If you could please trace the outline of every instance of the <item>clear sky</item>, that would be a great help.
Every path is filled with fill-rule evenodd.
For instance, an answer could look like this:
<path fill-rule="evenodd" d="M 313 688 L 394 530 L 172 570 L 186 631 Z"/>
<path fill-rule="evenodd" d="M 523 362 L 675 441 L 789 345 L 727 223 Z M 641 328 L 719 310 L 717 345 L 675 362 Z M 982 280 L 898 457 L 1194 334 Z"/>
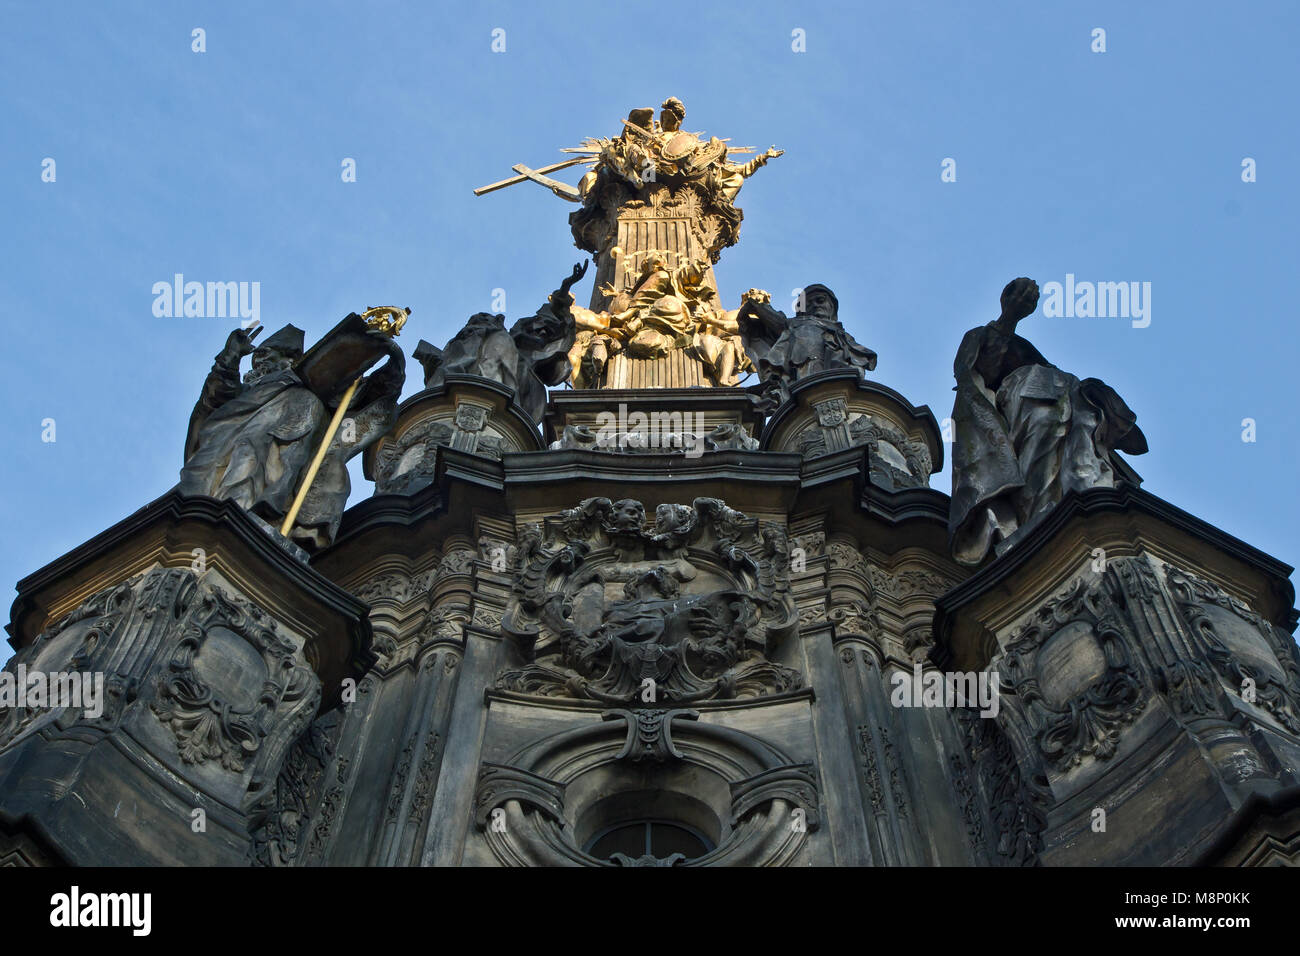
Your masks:
<path fill-rule="evenodd" d="M 735 308 L 745 288 L 765 287 L 788 312 L 790 290 L 818 281 L 836 290 L 846 328 L 881 356 L 874 377 L 945 418 L 951 408 L 952 359 L 963 332 L 996 317 L 999 291 L 1010 278 L 1150 283 L 1150 320 L 1030 317 L 1020 329 L 1057 366 L 1111 383 L 1136 412 L 1152 451 L 1133 461 L 1149 490 L 1289 563 L 1298 563 L 1295 283 L 1300 4 L 982 2 L 514 3 L 3 3 L 0 16 L 4 141 L 0 157 L 0 207 L 7 230 L 0 289 L 5 308 L 1 583 L 6 588 L 164 492 L 177 481 L 186 424 L 204 377 L 233 320 L 155 317 L 153 286 L 181 272 L 187 280 L 260 282 L 260 319 L 272 331 L 291 321 L 315 339 L 350 311 L 387 303 L 414 309 L 401 341 L 443 343 L 503 288 L 509 320 L 531 313 L 582 255 L 570 245 L 567 204 L 531 183 L 476 199 L 470 189 L 509 176 L 511 164 L 545 165 L 587 135 L 613 135 L 629 108 L 683 98 L 688 129 L 787 150 L 742 189 L 743 237 L 716 268 L 724 304 Z M 406 395 L 420 389 L 419 365 L 411 361 Z M 345 157 L 356 160 L 356 183 L 341 181 Z M 354 468 L 354 503 L 371 492 Z M 1243 159 L 1255 160 L 1256 182 L 1242 182 Z M 206 52 L 192 51 L 194 28 L 204 29 Z M 943 160 L 955 160 L 955 182 L 942 182 Z M 1256 441 L 1242 441 L 1245 418 L 1255 420 Z M 1093 52 L 1095 28 L 1104 29 L 1106 52 Z M 492 52 L 496 28 L 504 30 L 505 52 Z M 946 469 L 932 483 L 949 491 Z"/>

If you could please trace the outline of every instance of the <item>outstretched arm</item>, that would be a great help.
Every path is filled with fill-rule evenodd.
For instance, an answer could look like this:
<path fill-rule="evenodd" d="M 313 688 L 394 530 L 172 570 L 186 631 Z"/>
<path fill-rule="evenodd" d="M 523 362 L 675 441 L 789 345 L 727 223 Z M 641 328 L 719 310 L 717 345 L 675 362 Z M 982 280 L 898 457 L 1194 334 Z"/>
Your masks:
<path fill-rule="evenodd" d="M 347 417 L 353 420 L 353 428 L 348 431 L 352 441 L 345 441 L 343 430 L 335 437 L 334 446 L 341 451 L 345 460 L 352 457 L 371 445 L 390 430 L 395 422 L 397 402 L 405 382 L 405 357 L 401 349 L 390 339 L 389 357 L 381 367 L 366 377 L 358 391 L 353 409 L 349 410 Z"/>
<path fill-rule="evenodd" d="M 766 165 L 769 160 L 783 155 L 784 151 L 773 146 L 763 153 L 751 160 L 740 168 L 740 173 L 742 177 L 747 178 L 760 168 Z"/>
<path fill-rule="evenodd" d="M 571 307 L 574 301 L 569 289 L 585 275 L 588 265 L 584 262 L 574 266 L 573 270 L 535 315 L 520 320 L 509 330 L 521 357 L 538 379 L 547 385 L 556 385 L 568 378 L 572 369 L 567 355 L 575 344 L 577 329 Z"/>
<path fill-rule="evenodd" d="M 742 333 L 749 339 L 766 342 L 769 346 L 776 341 L 787 328 L 789 321 L 785 314 L 773 308 L 768 300 L 746 297 L 737 313 L 737 323 Z"/>
<path fill-rule="evenodd" d="M 1035 349 L 1022 339 L 1014 350 L 1010 348 L 1017 339 L 1014 328 L 1039 305 L 1039 287 L 1033 279 L 1021 277 L 1012 279 L 1002 290 L 1002 311 L 995 320 L 979 329 L 971 329 L 957 351 L 957 359 L 952 366 L 959 386 L 974 372 L 984 387 L 994 392 L 1015 365 L 1031 360 L 1045 364 L 1049 363 Z"/>
<path fill-rule="evenodd" d="M 576 334 L 576 325 L 571 309 L 575 299 L 568 290 L 586 274 L 588 262 L 575 264 L 571 273 L 551 295 L 535 315 L 518 320 L 510 330 L 510 334 L 521 353 L 535 363 L 560 351 L 566 352 L 572 347 Z"/>
<path fill-rule="evenodd" d="M 406 366 L 406 358 L 400 346 L 391 338 L 384 336 L 388 357 L 384 364 L 365 378 L 354 400 L 355 407 L 362 408 L 376 401 L 387 399 L 395 400 L 400 394 L 405 382 Z M 381 333 L 372 331 L 371 335 L 384 335 Z"/>

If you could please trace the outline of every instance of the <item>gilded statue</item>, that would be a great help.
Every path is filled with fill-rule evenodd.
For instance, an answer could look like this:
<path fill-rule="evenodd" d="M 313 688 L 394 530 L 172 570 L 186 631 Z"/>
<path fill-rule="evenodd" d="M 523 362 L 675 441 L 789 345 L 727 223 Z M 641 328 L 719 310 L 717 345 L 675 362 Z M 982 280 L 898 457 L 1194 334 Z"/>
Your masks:
<path fill-rule="evenodd" d="M 607 366 L 616 358 L 654 362 L 681 353 L 700 370 L 700 379 L 714 386 L 734 386 L 754 368 L 743 345 L 735 311 L 721 307 L 712 268 L 722 249 L 736 243 L 743 214 L 734 204 L 745 180 L 784 151 L 773 147 L 741 164 L 731 158 L 754 150 L 683 129 L 685 106 L 673 96 L 662 103 L 657 121 L 651 108 L 632 109 L 617 136 L 586 139 L 581 146 L 566 149 L 575 157 L 537 170 L 516 164 L 516 177 L 475 190 L 478 195 L 530 179 L 580 207 L 569 217 L 576 246 L 596 254 L 597 278 L 589 310 L 574 306 L 575 337 L 568 354 L 571 383 L 576 389 L 605 387 Z M 575 187 L 551 179 L 547 173 L 582 163 L 589 167 Z"/>

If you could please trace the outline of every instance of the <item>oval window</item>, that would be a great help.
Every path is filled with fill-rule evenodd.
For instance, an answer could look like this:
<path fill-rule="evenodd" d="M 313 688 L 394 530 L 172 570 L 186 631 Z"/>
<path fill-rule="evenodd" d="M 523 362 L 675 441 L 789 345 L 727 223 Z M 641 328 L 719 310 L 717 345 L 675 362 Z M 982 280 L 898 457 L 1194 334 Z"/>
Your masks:
<path fill-rule="evenodd" d="M 614 861 L 617 853 L 635 861 L 650 857 L 656 860 L 665 860 L 677 853 L 688 860 L 703 856 L 714 848 L 712 841 L 697 829 L 676 821 L 656 819 L 642 819 L 616 823 L 594 834 L 583 850 L 598 859 Z"/>

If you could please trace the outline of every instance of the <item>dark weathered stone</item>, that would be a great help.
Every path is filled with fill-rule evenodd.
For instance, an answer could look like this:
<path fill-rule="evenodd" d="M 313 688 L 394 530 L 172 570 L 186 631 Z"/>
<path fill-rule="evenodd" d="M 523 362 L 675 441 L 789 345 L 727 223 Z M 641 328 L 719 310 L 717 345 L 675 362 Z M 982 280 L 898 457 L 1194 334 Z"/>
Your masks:
<path fill-rule="evenodd" d="M 965 334 L 953 366 L 958 386 L 952 416 L 955 434 L 950 529 L 955 559 L 966 564 L 980 564 L 992 547 L 1007 540 L 1051 508 L 1069 491 L 1112 486 L 1116 483 L 1115 449 L 1138 455 L 1147 451 L 1146 440 L 1133 414 L 1114 390 L 1095 377 L 1082 380 L 1050 364 L 1028 341 L 1015 334 L 1016 325 L 1036 309 L 1039 288 L 1031 279 L 1019 278 L 1008 284 L 1002 294 L 1002 313 L 996 321 Z"/>
<path fill-rule="evenodd" d="M 762 384 L 765 403 L 773 408 L 790 398 L 790 387 L 794 382 L 825 370 L 844 367 L 870 371 L 876 367 L 877 353 L 857 343 L 838 320 L 838 300 L 825 285 L 813 284 L 802 289 L 797 315 L 791 319 L 764 302 L 746 299 L 737 316 L 746 350 Z"/>
<path fill-rule="evenodd" d="M 742 314 L 690 307 L 717 297 L 709 260 L 736 238 L 735 189 L 777 149 L 736 165 L 725 142 L 682 132 L 682 104 L 669 99 L 659 120 L 635 110 L 623 135 L 578 150 L 594 167 L 576 190 L 523 166 L 519 175 L 584 204 L 572 221 L 579 242 L 597 252 L 598 298 L 620 303 L 617 315 L 582 313 L 569 297 L 579 266 L 543 308 L 506 331 L 504 316 L 478 315 L 443 351 L 420 343 L 428 388 L 393 409 L 403 360 L 354 314 L 307 353 L 291 327 L 254 352 L 254 381 L 237 381 L 252 335 L 232 334 L 195 410 L 182 485 L 19 583 L 8 631 L 17 655 L 0 676 L 0 863 L 309 866 L 979 866 L 1300 863 L 1300 667 L 1291 568 L 1149 494 L 1115 452 L 1145 450 L 1131 413 L 1107 386 L 1059 371 L 1013 331 L 1037 300 L 1032 281 L 1010 283 L 1000 320 L 968 334 L 959 353 L 954 498 L 928 487 L 946 438 L 929 410 L 862 376 L 876 360 L 840 326 L 834 294 L 812 285 L 792 320 L 751 289 Z M 273 532 L 345 391 L 384 353 L 392 357 L 356 391 L 347 443 L 332 441 L 292 543 Z M 10 703 L 14 677 L 28 672 L 83 671 L 103 678 L 102 709 L 42 694 Z M 623 362 L 622 344 L 644 364 L 578 376 L 583 388 L 545 396 L 577 354 Z M 342 515 L 347 457 L 368 444 L 364 470 L 377 492 Z M 734 389 L 739 335 L 763 377 L 757 387 Z M 647 156 L 661 162 L 655 179 L 641 178 Z"/>
<path fill-rule="evenodd" d="M 232 331 L 222 352 L 217 356 L 191 417 L 179 487 L 182 493 L 232 500 L 274 529 L 281 524 L 303 484 L 309 464 L 319 448 L 342 392 L 371 363 L 386 354 L 389 362 L 362 382 L 351 402 L 344 425 L 335 435 L 288 536 L 311 552 L 327 546 L 333 540 L 351 488 L 345 462 L 368 447 L 392 427 L 405 374 L 403 353 L 384 333 L 367 333 L 359 317 L 351 314 L 321 346 L 304 356 L 302 331 L 288 325 L 255 349 L 252 340 L 260 329 Z M 252 353 L 252 370 L 239 381 L 240 359 Z M 327 353 L 332 351 L 360 361 L 331 363 Z M 310 375 L 304 361 L 334 373 Z"/>
<path fill-rule="evenodd" d="M 537 422 L 541 421 L 545 409 L 546 387 L 560 384 L 568 378 L 572 370 L 567 354 L 574 344 L 576 329 L 570 307 L 574 301 L 569 289 L 586 274 L 588 263 L 577 265 L 535 315 L 518 320 L 507 333 L 503 314 L 478 313 L 471 316 L 466 326 L 442 350 L 421 339 L 414 356 L 424 367 L 426 387 L 439 387 L 448 373 L 476 375 L 504 384 L 513 389 L 521 406 Z"/>

